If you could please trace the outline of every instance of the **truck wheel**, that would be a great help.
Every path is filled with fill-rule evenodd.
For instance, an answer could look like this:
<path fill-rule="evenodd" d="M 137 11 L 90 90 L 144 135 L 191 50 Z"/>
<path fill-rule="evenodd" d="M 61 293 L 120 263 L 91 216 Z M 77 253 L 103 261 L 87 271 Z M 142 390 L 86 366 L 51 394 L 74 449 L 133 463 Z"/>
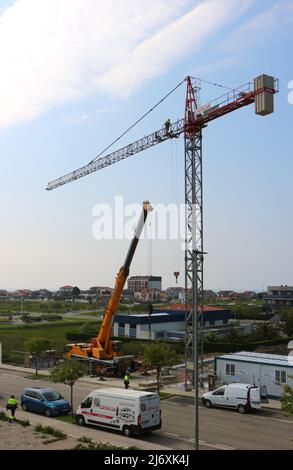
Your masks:
<path fill-rule="evenodd" d="M 205 407 L 210 408 L 212 408 L 212 404 L 210 400 L 205 400 L 204 403 Z"/>
<path fill-rule="evenodd" d="M 83 416 L 82 415 L 78 415 L 76 418 L 77 424 L 80 426 L 85 426 L 85 421 Z"/>
<path fill-rule="evenodd" d="M 238 408 L 239 413 L 244 414 L 246 413 L 246 410 L 245 406 L 241 405 L 239 405 Z"/>
<path fill-rule="evenodd" d="M 97 375 L 96 371 L 96 367 L 97 365 L 95 361 L 91 361 L 89 365 L 89 369 L 90 373 L 91 376 L 95 376 Z"/>
<path fill-rule="evenodd" d="M 123 434 L 127 437 L 131 437 L 132 433 L 131 434 L 131 430 L 129 426 L 124 426 L 123 429 Z"/>

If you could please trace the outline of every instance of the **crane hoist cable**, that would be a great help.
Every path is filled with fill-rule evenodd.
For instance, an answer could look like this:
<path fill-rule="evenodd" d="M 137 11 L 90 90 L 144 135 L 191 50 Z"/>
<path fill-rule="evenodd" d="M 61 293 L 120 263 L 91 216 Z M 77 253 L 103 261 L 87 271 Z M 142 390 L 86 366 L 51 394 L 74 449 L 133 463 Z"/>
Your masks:
<path fill-rule="evenodd" d="M 208 81 L 200 78 L 199 80 L 204 83 L 218 87 L 226 89 L 232 91 L 236 90 L 230 87 L 225 86 L 225 85 L 213 82 Z"/>
<path fill-rule="evenodd" d="M 175 241 L 175 265 L 174 274 L 176 278 L 176 284 L 179 274 L 176 275 L 175 273 L 179 273 L 180 269 L 179 268 L 180 263 L 179 260 L 180 257 L 179 254 L 180 248 L 179 250 L 180 236 L 180 224 L 181 210 L 179 194 L 179 183 L 178 172 L 179 168 L 178 147 L 178 143 L 179 142 L 175 141 L 175 173 L 174 171 L 175 177 L 175 197 L 176 203 L 178 210 L 177 231 L 177 238 Z"/>
<path fill-rule="evenodd" d="M 150 228 L 149 230 L 147 244 L 148 242 L 148 276 L 152 276 L 152 235 L 151 230 L 152 232 L 151 223 L 150 221 L 149 224 L 148 224 Z"/>
<path fill-rule="evenodd" d="M 177 219 L 176 221 L 177 225 L 176 229 L 176 233 L 174 233 L 174 228 L 170 227 L 170 248 L 172 253 L 170 258 L 173 264 L 173 273 L 177 282 L 180 273 L 179 270 L 179 240 L 180 232 L 179 234 L 180 214 L 180 203 L 179 199 L 178 178 L 178 148 L 177 141 L 171 141 L 171 187 L 172 203 L 176 205 L 177 211 Z M 171 235 L 174 237 L 176 238 L 172 238 Z"/>

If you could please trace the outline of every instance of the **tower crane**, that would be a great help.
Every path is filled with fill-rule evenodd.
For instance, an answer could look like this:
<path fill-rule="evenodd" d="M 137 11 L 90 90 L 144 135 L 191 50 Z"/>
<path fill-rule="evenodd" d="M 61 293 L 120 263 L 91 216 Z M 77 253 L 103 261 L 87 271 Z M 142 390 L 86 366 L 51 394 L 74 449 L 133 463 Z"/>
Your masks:
<path fill-rule="evenodd" d="M 46 190 L 51 190 L 74 181 L 157 145 L 174 138 L 178 138 L 183 134 L 185 143 L 185 228 L 185 277 L 186 321 L 185 354 L 186 372 L 185 385 L 187 385 L 188 370 L 187 363 L 191 358 L 193 363 L 192 380 L 195 385 L 195 403 L 197 408 L 198 398 L 198 326 L 201 325 L 201 338 L 203 338 L 203 314 L 201 306 L 203 291 L 203 264 L 204 260 L 203 239 L 203 195 L 202 172 L 202 141 L 203 129 L 211 122 L 236 110 L 255 104 L 255 114 L 265 116 L 274 112 L 274 96 L 279 90 L 279 83 L 277 78 L 263 74 L 255 78 L 254 80 L 228 92 L 208 103 L 199 107 L 199 94 L 201 87 L 201 81 L 188 75 L 185 79 L 186 85 L 185 114 L 183 118 L 173 123 L 169 122 L 164 127 L 113 152 L 101 157 L 97 157 L 88 164 L 53 181 L 48 183 Z M 196 412 L 196 426 L 195 447 L 198 447 L 198 412 Z M 189 302 L 189 292 L 191 296 L 191 302 Z"/>

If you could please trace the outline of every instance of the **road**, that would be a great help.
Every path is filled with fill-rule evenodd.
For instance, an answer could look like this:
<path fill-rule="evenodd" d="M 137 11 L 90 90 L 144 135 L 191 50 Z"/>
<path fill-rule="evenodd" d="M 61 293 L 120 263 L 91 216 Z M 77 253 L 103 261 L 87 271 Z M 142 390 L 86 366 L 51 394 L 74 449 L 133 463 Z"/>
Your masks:
<path fill-rule="evenodd" d="M 258 412 L 242 415 L 233 410 L 215 409 L 207 409 L 200 405 L 200 448 L 206 450 L 211 449 L 235 450 L 259 449 L 266 450 L 272 449 L 285 450 L 293 450 L 293 418 L 284 416 L 282 412 L 275 410 L 264 409 Z M 161 430 L 143 437 L 144 441 L 178 450 L 193 449 L 193 406 L 192 399 L 178 396 L 162 400 L 162 412 L 163 426 Z M 23 373 L 14 371 L 0 370 L 0 403 L 3 407 L 6 397 L 13 393 L 19 398 L 22 388 L 26 386 L 51 386 L 58 389 L 65 397 L 69 399 L 70 388 L 62 384 L 52 384 L 46 379 L 32 380 L 23 377 Z M 74 387 L 74 409 L 93 388 L 92 384 L 84 382 L 78 382 Z M 99 430 L 97 430 L 97 441 Z"/>

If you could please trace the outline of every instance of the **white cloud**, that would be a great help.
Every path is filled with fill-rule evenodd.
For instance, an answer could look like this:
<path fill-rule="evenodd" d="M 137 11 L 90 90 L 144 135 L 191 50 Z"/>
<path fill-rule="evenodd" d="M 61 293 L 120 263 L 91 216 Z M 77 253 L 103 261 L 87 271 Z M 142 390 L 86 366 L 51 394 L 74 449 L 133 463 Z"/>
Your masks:
<path fill-rule="evenodd" d="M 134 91 L 144 82 L 164 72 L 183 57 L 198 50 L 206 39 L 220 27 L 241 13 L 238 0 L 207 0 L 200 2 L 195 0 L 105 0 L 18 0 L 0 15 L 0 127 L 4 127 L 18 122 L 35 118 L 52 107 L 65 102 L 80 99 L 96 89 L 116 96 L 124 96 Z M 248 5 L 251 0 L 243 0 L 242 5 Z"/>

